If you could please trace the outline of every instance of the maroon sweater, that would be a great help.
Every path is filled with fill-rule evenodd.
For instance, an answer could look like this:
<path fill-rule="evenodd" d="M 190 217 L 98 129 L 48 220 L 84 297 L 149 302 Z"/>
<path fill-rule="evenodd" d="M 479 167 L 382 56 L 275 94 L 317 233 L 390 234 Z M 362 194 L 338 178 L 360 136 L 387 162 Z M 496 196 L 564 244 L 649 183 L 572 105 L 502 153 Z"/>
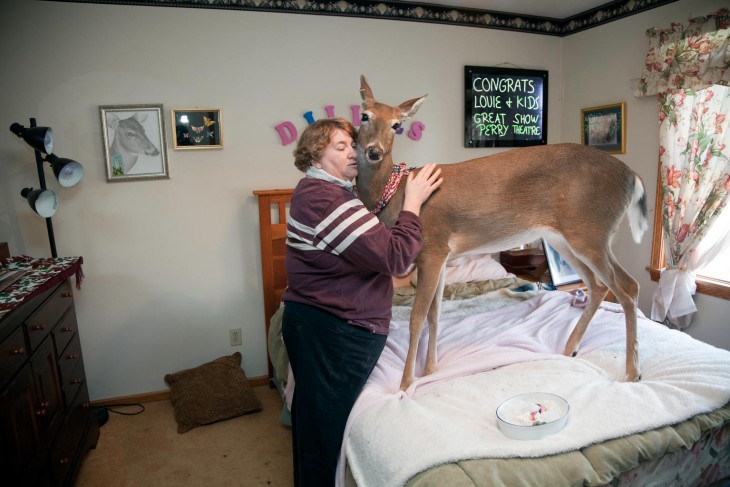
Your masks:
<path fill-rule="evenodd" d="M 391 317 L 393 286 L 391 276 L 404 274 L 416 258 L 422 247 L 420 219 L 413 212 L 402 211 L 395 225 L 389 229 L 375 217 L 352 192 L 335 183 L 307 176 L 299 182 L 292 197 L 287 228 L 286 266 L 288 285 L 282 299 L 286 302 L 298 302 L 320 308 L 354 325 L 361 326 L 380 334 L 387 334 Z"/>

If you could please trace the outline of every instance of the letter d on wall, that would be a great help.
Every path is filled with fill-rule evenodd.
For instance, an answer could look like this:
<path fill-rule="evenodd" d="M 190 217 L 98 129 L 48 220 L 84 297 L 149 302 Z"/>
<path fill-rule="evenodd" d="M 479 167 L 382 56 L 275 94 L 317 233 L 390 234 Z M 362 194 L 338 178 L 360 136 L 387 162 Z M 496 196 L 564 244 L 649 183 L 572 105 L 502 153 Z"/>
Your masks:
<path fill-rule="evenodd" d="M 274 127 L 278 133 L 281 139 L 283 145 L 287 145 L 297 140 L 298 133 L 293 123 L 289 121 L 286 121 L 279 124 Z"/>

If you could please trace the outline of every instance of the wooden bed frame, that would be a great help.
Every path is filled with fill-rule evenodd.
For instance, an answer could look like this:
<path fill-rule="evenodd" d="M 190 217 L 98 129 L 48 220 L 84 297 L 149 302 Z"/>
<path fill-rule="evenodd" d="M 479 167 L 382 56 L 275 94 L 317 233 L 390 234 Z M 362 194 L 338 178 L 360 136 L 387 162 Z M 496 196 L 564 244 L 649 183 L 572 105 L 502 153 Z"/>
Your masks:
<path fill-rule="evenodd" d="M 273 366 L 269 357 L 268 338 L 271 319 L 278 307 L 287 284 L 285 267 L 287 210 L 294 189 L 279 189 L 275 190 L 261 190 L 253 191 L 254 195 L 258 197 L 259 215 L 259 225 L 261 248 L 264 313 L 266 335 L 268 372 L 269 378 L 273 377 Z M 272 218 L 275 214 L 276 218 Z"/>

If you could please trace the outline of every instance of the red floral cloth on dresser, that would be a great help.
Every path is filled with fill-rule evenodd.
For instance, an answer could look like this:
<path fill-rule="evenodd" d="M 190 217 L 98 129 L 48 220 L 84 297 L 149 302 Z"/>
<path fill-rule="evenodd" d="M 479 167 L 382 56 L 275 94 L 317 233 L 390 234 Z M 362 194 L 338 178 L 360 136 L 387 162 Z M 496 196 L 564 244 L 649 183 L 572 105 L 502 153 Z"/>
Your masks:
<path fill-rule="evenodd" d="M 26 272 L 19 279 L 5 289 L 0 290 L 0 321 L 10 311 L 26 301 L 47 290 L 62 281 L 72 276 L 76 276 L 76 286 L 79 290 L 84 276 L 81 265 L 83 261 L 83 257 L 45 258 L 35 258 L 27 256 L 15 256 L 4 260 L 0 265 L 0 271 L 14 270 Z"/>

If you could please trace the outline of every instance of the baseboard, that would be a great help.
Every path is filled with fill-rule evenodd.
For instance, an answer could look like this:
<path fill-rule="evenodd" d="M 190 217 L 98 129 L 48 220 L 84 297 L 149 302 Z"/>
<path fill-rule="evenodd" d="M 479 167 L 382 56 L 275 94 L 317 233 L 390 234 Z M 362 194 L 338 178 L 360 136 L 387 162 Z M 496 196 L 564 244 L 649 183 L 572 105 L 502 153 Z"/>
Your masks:
<path fill-rule="evenodd" d="M 94 400 L 90 402 L 91 406 L 96 407 L 125 404 L 142 404 L 169 400 L 170 396 L 170 390 L 164 390 L 162 391 L 158 391 L 132 395 Z M 249 377 L 248 380 L 252 387 L 256 387 L 269 384 L 269 376 L 259 376 L 257 377 Z"/>

